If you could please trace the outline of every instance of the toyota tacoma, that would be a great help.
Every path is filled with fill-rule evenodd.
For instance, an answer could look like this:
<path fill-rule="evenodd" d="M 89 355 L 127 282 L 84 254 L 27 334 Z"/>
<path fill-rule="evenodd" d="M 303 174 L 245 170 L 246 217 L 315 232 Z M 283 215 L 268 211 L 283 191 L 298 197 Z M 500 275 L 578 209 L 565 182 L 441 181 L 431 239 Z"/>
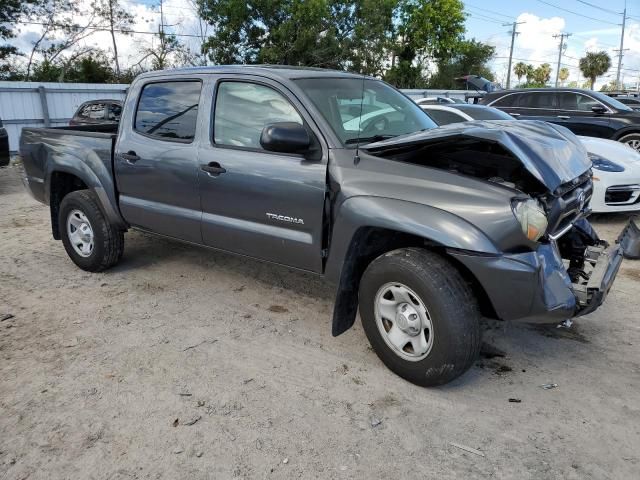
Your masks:
<path fill-rule="evenodd" d="M 125 230 L 134 229 L 319 274 L 337 286 L 331 331 L 335 337 L 353 326 L 358 310 L 367 337 L 380 359 L 400 376 L 423 387 L 447 383 L 469 369 L 480 351 L 482 317 L 537 323 L 558 323 L 593 311 L 605 300 L 622 260 L 620 245 L 601 241 L 586 220 L 592 190 L 591 163 L 582 144 L 564 127 L 537 121 L 473 122 L 437 128 L 429 116 L 407 97 L 382 81 L 349 73 L 309 68 L 254 66 L 193 68 L 142 74 L 130 86 L 119 125 L 23 129 L 20 142 L 25 185 L 34 197 L 50 207 L 53 238 L 61 240 L 71 260 L 82 269 L 96 273 L 115 265 L 123 255 Z"/>

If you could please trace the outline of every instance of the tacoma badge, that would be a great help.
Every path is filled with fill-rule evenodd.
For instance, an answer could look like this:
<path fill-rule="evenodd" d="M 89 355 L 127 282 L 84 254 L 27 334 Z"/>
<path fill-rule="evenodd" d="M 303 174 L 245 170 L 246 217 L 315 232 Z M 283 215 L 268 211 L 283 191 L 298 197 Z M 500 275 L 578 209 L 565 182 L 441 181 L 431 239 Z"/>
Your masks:
<path fill-rule="evenodd" d="M 303 219 L 289 216 L 281 215 L 270 213 L 266 213 L 267 217 L 270 219 L 285 222 L 304 225 L 304 223 Z"/>

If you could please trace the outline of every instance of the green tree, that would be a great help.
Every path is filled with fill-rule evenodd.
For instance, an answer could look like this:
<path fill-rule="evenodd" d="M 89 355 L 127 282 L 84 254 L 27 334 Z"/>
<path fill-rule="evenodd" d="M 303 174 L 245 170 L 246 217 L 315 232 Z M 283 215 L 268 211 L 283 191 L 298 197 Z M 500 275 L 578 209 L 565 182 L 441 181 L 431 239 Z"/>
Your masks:
<path fill-rule="evenodd" d="M 474 74 L 479 75 L 493 81 L 494 76 L 487 64 L 491 59 L 495 52 L 495 47 L 472 39 L 463 41 L 459 45 L 454 56 L 438 63 L 438 72 L 429 80 L 429 88 L 457 88 L 455 78 L 468 74 Z"/>
<path fill-rule="evenodd" d="M 424 64 L 429 60 L 434 60 L 438 63 L 443 63 L 450 59 L 462 40 L 465 17 L 463 3 L 459 0 L 400 0 L 394 14 L 396 27 L 393 38 L 392 55 L 398 61 L 385 74 L 385 79 L 399 88 L 412 88 L 421 87 L 424 82 Z"/>
<path fill-rule="evenodd" d="M 28 16 L 30 12 L 41 0 L 2 0 L 0 8 L 0 79 L 13 77 L 15 75 L 14 62 L 14 57 L 22 53 L 15 47 L 6 42 L 15 37 L 17 28 L 20 20 Z"/>
<path fill-rule="evenodd" d="M 569 69 L 565 67 L 561 67 L 563 68 L 560 68 L 558 77 L 561 83 L 561 86 L 567 80 L 570 74 Z"/>
<path fill-rule="evenodd" d="M 121 70 L 118 55 L 118 51 L 116 37 L 116 33 L 120 33 L 126 35 L 130 34 L 134 19 L 134 17 L 121 5 L 120 0 L 96 0 L 92 5 L 101 27 L 107 28 L 112 38 L 113 58 L 115 65 L 116 76 L 120 78 Z"/>
<path fill-rule="evenodd" d="M 589 52 L 579 60 L 579 67 L 584 77 L 590 80 L 590 88 L 593 90 L 596 78 L 607 72 L 611 66 L 611 59 L 605 51 L 600 51 L 598 52 Z"/>
<path fill-rule="evenodd" d="M 527 74 L 527 66 L 528 65 L 523 62 L 519 62 L 514 65 L 513 69 L 513 73 L 515 74 L 518 79 L 518 83 L 520 83 L 522 78 L 526 76 Z"/>
<path fill-rule="evenodd" d="M 34 81 L 51 82 L 99 83 L 109 83 L 115 81 L 115 75 L 105 52 L 98 50 L 94 50 L 90 52 L 79 51 L 66 57 L 60 57 L 56 60 L 51 61 L 47 59 L 34 63 L 30 79 Z"/>
<path fill-rule="evenodd" d="M 535 81 L 543 86 L 550 80 L 551 72 L 551 66 L 547 63 L 543 63 L 538 67 L 534 70 L 533 77 Z"/>

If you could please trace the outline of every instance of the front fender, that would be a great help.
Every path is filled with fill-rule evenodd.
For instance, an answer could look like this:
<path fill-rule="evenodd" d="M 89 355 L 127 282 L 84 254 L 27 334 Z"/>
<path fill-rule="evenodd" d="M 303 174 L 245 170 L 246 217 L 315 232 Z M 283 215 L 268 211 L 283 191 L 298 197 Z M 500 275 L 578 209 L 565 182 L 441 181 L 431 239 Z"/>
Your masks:
<path fill-rule="evenodd" d="M 383 197 L 365 196 L 350 197 L 341 204 L 336 213 L 325 274 L 329 280 L 337 283 L 340 279 L 342 268 L 353 238 L 358 230 L 363 227 L 381 228 L 417 236 L 447 248 L 472 251 L 487 254 L 500 254 L 499 250 L 487 236 L 476 227 L 460 217 L 440 209 L 416 203 Z"/>

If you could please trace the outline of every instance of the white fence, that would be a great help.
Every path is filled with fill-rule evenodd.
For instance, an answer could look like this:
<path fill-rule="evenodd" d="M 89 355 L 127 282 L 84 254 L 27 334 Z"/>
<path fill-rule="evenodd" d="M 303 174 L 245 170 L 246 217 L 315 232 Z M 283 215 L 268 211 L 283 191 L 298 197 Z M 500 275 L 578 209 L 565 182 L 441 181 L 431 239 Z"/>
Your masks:
<path fill-rule="evenodd" d="M 124 99 L 128 85 L 124 84 L 97 84 L 30 82 L 14 82 L 0 81 L 0 117 L 9 135 L 10 150 L 14 152 L 18 150 L 20 132 L 23 127 L 66 126 L 79 106 L 85 101 L 97 99 Z"/>

